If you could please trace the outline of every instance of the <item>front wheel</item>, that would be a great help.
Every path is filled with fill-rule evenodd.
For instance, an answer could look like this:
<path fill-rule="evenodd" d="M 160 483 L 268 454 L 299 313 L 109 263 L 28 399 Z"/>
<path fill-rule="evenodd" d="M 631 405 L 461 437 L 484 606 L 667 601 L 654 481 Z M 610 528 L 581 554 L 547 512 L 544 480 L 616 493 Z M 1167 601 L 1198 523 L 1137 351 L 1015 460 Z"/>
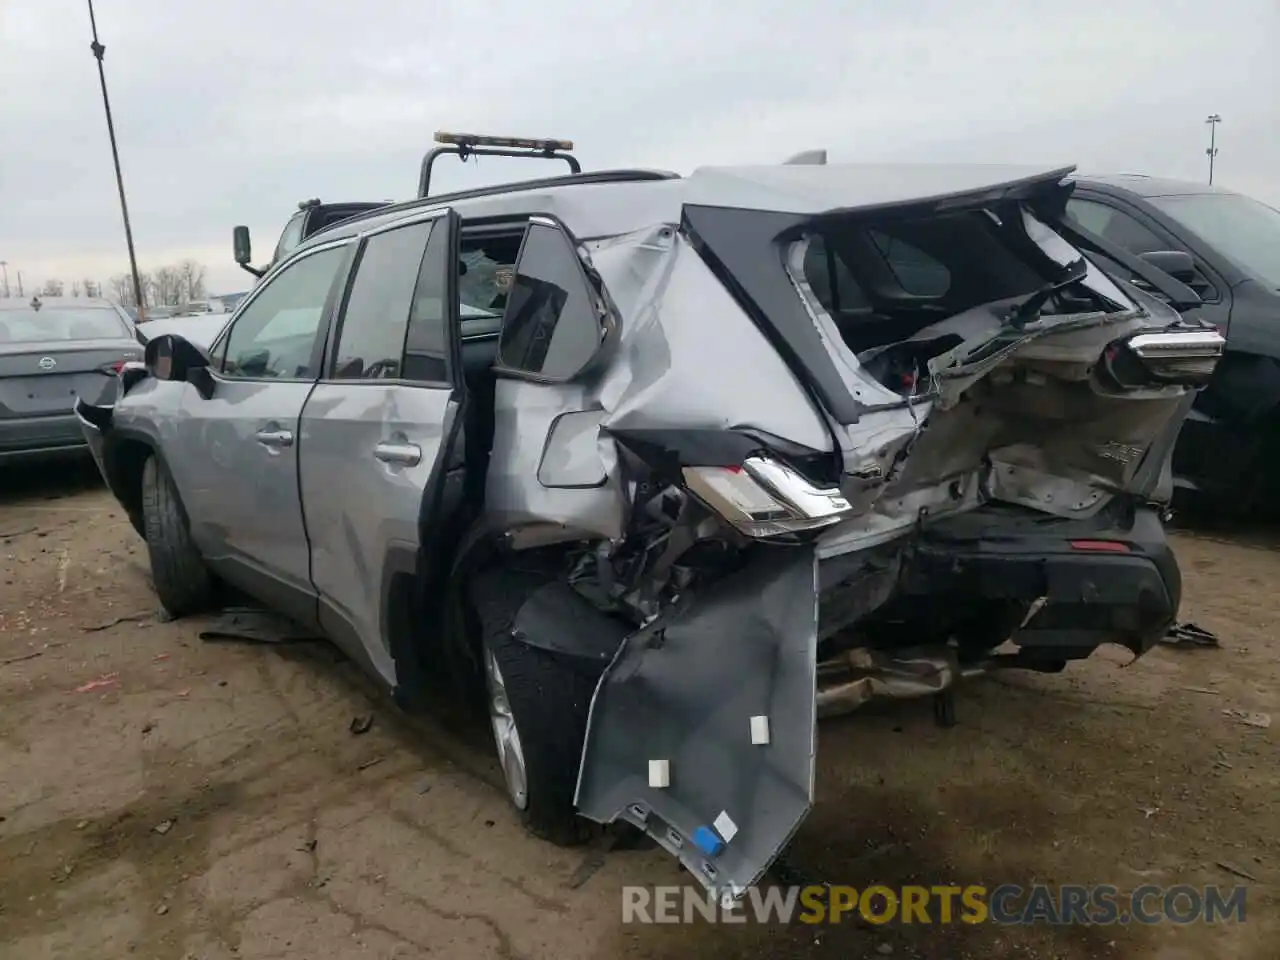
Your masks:
<path fill-rule="evenodd" d="M 141 483 L 141 496 L 145 538 L 148 549 L 153 585 L 162 606 L 170 615 L 177 617 L 210 609 L 213 601 L 213 579 L 190 536 L 187 519 L 176 488 L 166 466 L 153 454 L 144 464 Z"/>

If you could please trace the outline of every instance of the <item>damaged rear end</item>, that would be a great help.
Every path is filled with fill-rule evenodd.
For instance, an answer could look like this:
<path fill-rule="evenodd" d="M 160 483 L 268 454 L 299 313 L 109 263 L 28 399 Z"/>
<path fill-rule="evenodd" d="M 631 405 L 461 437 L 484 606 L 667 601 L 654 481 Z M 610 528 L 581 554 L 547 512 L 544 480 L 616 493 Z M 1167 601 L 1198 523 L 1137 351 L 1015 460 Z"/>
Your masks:
<path fill-rule="evenodd" d="M 718 894 L 733 899 L 758 880 L 801 823 L 812 802 L 816 718 L 883 696 L 919 696 L 941 691 L 960 677 L 1007 665 L 1052 671 L 1110 641 L 1144 653 L 1174 621 L 1180 594 L 1178 571 L 1160 523 L 1170 486 L 1169 455 L 1195 390 L 1207 381 L 1224 346 L 1216 330 L 1186 323 L 1168 305 L 1106 276 L 1059 232 L 1067 169 L 901 196 L 860 186 L 858 169 L 797 167 L 691 178 L 680 225 L 599 244 L 588 257 L 623 316 L 621 345 L 598 391 L 602 478 L 594 505 L 613 497 L 623 505 L 617 526 L 582 548 L 568 577 L 581 600 L 633 624 L 604 671 L 592 704 L 576 795 L 579 812 L 601 822 L 625 820 L 644 830 Z M 1008 639 L 1016 652 L 994 653 Z"/>

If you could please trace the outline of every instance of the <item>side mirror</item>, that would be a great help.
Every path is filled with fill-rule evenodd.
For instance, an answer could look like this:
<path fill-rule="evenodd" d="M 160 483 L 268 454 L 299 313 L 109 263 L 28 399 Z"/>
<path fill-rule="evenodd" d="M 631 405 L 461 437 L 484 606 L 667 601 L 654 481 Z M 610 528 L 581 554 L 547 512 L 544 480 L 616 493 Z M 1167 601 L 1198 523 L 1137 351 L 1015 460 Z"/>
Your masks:
<path fill-rule="evenodd" d="M 1195 264 L 1191 255 L 1185 251 L 1175 250 L 1155 251 L 1139 254 L 1141 259 L 1183 283 L 1188 283 L 1195 280 L 1196 276 Z"/>
<path fill-rule="evenodd" d="M 249 264 L 252 260 L 250 233 L 249 228 L 243 224 L 233 227 L 233 248 L 235 262 L 242 266 Z"/>
<path fill-rule="evenodd" d="M 144 354 L 145 363 L 150 374 L 158 380 L 174 382 L 191 382 L 205 400 L 212 396 L 214 382 L 209 372 L 210 359 L 204 351 L 177 334 L 160 334 L 147 341 Z"/>

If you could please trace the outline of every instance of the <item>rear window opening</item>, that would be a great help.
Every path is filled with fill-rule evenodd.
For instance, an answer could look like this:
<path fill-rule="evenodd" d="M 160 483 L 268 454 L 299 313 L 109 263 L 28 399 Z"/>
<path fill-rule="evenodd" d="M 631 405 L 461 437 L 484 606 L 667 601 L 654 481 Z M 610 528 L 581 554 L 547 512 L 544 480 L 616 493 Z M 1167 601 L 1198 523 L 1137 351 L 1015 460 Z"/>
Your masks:
<path fill-rule="evenodd" d="M 984 305 L 1025 298 L 1058 278 L 1063 266 L 1081 257 L 1061 236 L 1018 206 L 998 214 L 980 208 L 937 215 L 889 220 L 846 217 L 823 222 L 800 242 L 807 243 L 801 260 L 804 277 L 813 298 L 830 315 L 847 346 L 861 359 L 879 358 L 867 371 L 893 390 L 913 391 L 917 365 L 961 342 L 955 333 L 912 346 L 910 357 L 896 357 L 881 349 L 901 342 L 941 321 Z M 1091 264 L 1086 279 L 1051 296 L 1040 311 L 1045 317 L 1132 309 L 1133 303 Z"/>

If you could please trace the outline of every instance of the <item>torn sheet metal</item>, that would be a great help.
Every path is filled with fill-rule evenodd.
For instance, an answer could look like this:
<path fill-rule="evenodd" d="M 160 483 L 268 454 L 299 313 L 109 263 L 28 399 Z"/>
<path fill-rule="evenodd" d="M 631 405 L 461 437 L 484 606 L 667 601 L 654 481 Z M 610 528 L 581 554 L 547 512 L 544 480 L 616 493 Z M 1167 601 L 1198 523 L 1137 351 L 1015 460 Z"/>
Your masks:
<path fill-rule="evenodd" d="M 859 648 L 846 651 L 836 658 L 824 662 L 818 666 L 817 713 L 823 717 L 849 712 L 874 699 L 912 699 L 936 694 L 950 688 L 961 675 L 955 652 L 948 648 L 929 651 L 903 651 L 893 656 L 873 650 Z"/>
<path fill-rule="evenodd" d="M 585 538 L 620 539 L 629 506 L 620 478 L 617 449 L 607 431 L 635 427 L 751 428 L 820 450 L 831 450 L 832 440 L 823 418 L 781 356 L 672 226 L 660 224 L 637 233 L 590 246 L 591 267 L 601 276 L 621 317 L 613 357 L 603 376 L 578 383 L 552 385 L 501 378 L 495 384 L 495 431 L 486 483 L 486 512 L 494 528 L 537 530 L 518 539 L 518 547 Z M 742 389 L 752 384 L 769 384 L 769 390 Z"/>
<path fill-rule="evenodd" d="M 759 551 L 748 567 L 714 584 L 702 594 L 628 639 L 602 678 L 593 702 L 577 792 L 577 805 L 583 816 L 604 823 L 622 819 L 646 831 L 717 895 L 737 897 L 758 880 L 806 816 L 812 804 L 815 742 L 815 679 L 818 586 L 815 553 L 808 547 Z M 668 761 L 669 785 L 659 789 L 649 785 L 653 760 Z M 768 743 L 752 743 L 752 717 L 769 717 Z M 735 827 L 727 837 L 713 825 L 722 814 Z"/>

